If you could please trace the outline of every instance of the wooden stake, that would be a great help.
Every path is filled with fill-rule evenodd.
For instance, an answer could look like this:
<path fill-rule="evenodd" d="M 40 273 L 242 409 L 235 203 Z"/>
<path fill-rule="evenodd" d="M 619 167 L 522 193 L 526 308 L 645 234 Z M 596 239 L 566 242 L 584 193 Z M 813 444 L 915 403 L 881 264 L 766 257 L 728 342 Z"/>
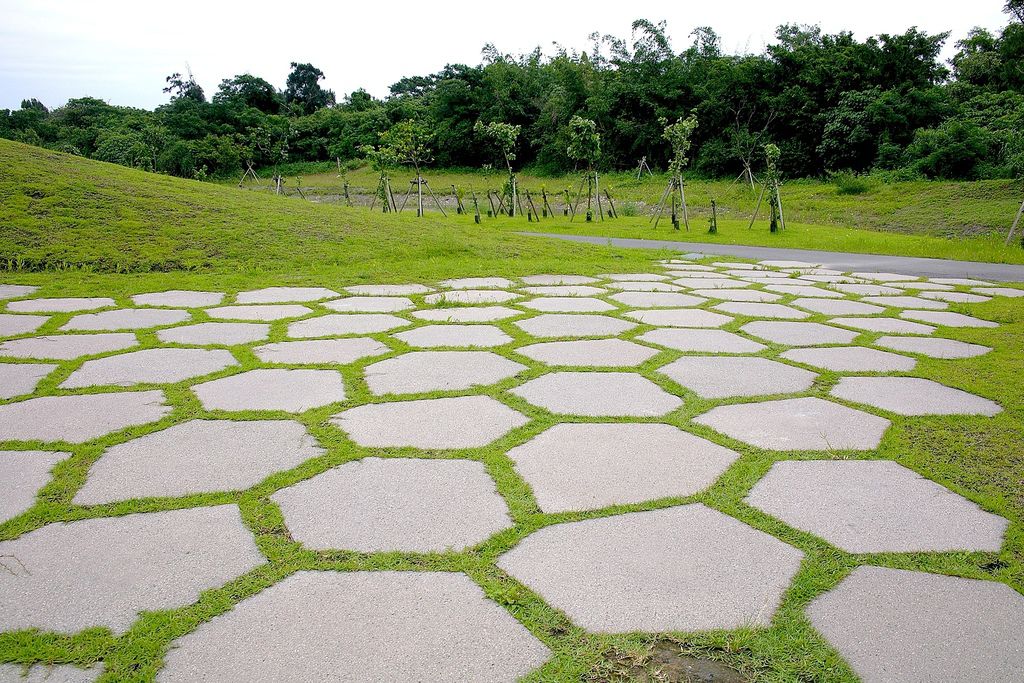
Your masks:
<path fill-rule="evenodd" d="M 759 195 L 757 203 L 749 225 L 748 226 L 748 230 L 752 228 L 762 202 L 765 190 L 763 186 Z"/>
<path fill-rule="evenodd" d="M 685 197 L 684 187 L 684 183 L 682 178 L 680 175 L 679 181 L 679 185 L 680 199 L 682 208 L 684 223 L 686 230 L 689 231 L 688 214 L 686 202 Z"/>
<path fill-rule="evenodd" d="M 1012 224 L 1006 240 L 1006 245 L 1010 244 L 1019 224 L 1024 213 L 1024 201 L 1022 201 L 1021 205 L 1018 211 Z"/>

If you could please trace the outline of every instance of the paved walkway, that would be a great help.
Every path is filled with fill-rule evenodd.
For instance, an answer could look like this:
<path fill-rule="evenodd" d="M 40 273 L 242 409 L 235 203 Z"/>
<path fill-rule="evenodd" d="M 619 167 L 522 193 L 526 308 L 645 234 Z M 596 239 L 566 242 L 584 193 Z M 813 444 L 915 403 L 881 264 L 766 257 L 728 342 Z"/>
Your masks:
<path fill-rule="evenodd" d="M 846 271 L 876 270 L 903 273 L 929 277 L 973 277 L 1009 282 L 1024 282 L 1024 265 L 1001 264 L 928 258 L 834 252 L 827 251 L 678 241 L 631 238 L 610 238 L 597 236 L 528 232 L 518 234 L 554 238 L 577 242 L 606 245 L 610 242 L 613 246 L 625 248 L 664 249 L 711 255 L 723 255 L 753 259 L 793 259 L 817 264 L 823 267 Z"/>

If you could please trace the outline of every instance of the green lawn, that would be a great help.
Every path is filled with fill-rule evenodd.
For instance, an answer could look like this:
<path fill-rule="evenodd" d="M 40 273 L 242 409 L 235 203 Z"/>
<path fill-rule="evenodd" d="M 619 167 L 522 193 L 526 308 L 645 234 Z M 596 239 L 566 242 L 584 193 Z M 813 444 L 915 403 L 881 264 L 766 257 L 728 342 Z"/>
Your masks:
<path fill-rule="evenodd" d="M 802 549 L 806 558 L 770 628 L 668 636 L 687 653 L 725 661 L 756 681 L 852 681 L 856 677 L 802 616 L 805 606 L 859 564 L 874 564 L 1003 581 L 1024 593 L 1024 465 L 1020 446 L 1024 425 L 1024 304 L 998 297 L 987 303 L 954 305 L 950 308 L 1000 322 L 998 329 L 940 329 L 938 335 L 991 346 L 993 353 L 956 361 L 921 358 L 914 374 L 996 400 L 1005 408 L 997 417 L 889 417 L 893 424 L 875 453 L 776 453 L 751 447 L 694 424 L 690 418 L 724 401 L 704 401 L 654 371 L 682 354 L 666 349 L 640 367 L 641 374 L 685 399 L 685 406 L 662 420 L 738 451 L 742 455 L 711 488 L 696 495 L 583 513 L 541 514 L 531 490 L 503 453 L 560 420 L 505 391 L 549 370 L 514 351 L 532 340 L 508 321 L 496 323 L 514 340 L 495 351 L 530 367 L 521 375 L 483 390 L 532 418 L 530 423 L 485 448 L 439 453 L 358 447 L 327 420 L 341 405 L 307 411 L 297 417 L 327 450 L 326 454 L 238 493 L 205 494 L 179 499 L 149 499 L 83 508 L 69 502 L 104 447 L 199 416 L 209 416 L 187 388 L 200 379 L 176 383 L 166 389 L 174 411 L 162 421 L 80 445 L 59 445 L 73 456 L 60 465 L 32 511 L 0 527 L 0 540 L 13 538 L 49 522 L 216 503 L 236 502 L 269 562 L 184 608 L 146 614 L 121 638 L 101 628 L 69 636 L 24 632 L 0 634 L 0 662 L 106 662 L 105 680 L 152 680 L 170 641 L 299 569 L 387 569 L 464 571 L 555 653 L 531 681 L 623 680 L 630 661 L 644 662 L 649 644 L 661 637 L 641 634 L 611 636 L 588 634 L 494 565 L 495 559 L 532 531 L 554 523 L 699 501 Z M 456 276 L 649 271 L 666 253 L 569 244 L 511 234 L 534 225 L 500 218 L 477 227 L 470 218 L 390 217 L 148 174 L 0 141 L 0 226 L 0 261 L 6 268 L 0 282 L 42 285 L 39 295 L 109 295 L 126 307 L 128 294 L 172 288 L 206 288 L 229 292 L 271 285 L 295 284 L 340 287 L 358 283 L 429 282 Z M 516 526 L 465 552 L 435 554 L 316 552 L 305 549 L 289 538 L 280 509 L 268 498 L 273 491 L 353 459 L 371 455 L 389 457 L 468 457 L 484 462 L 508 504 Z M 852 555 L 743 504 L 743 496 L 777 459 L 822 457 L 894 459 L 1012 521 L 1001 553 L 932 553 Z M 857 249 L 926 255 L 957 254 L 972 241 L 802 225 L 794 218 L 781 246 L 809 246 L 824 233 L 842 235 L 822 248 Z M 342 367 L 349 408 L 372 400 L 361 370 L 379 357 Z M 231 348 L 241 365 L 213 376 L 228 375 L 258 365 L 249 344 Z M 615 229 L 678 237 L 670 228 L 648 229 L 641 218 L 621 220 Z M 68 360 L 36 393 L 64 393 L 55 386 L 81 362 Z M 805 395 L 824 396 L 839 377 L 826 371 Z M 725 221 L 719 239 L 744 240 L 743 229 Z M 390 335 L 370 335 L 390 344 L 394 356 L 409 349 Z M 58 313 L 38 334 L 54 331 L 71 315 Z M 296 417 L 263 412 L 232 414 L 232 418 Z M 271 342 L 284 339 L 286 323 L 271 325 Z M 582 225 L 551 220 L 559 230 L 586 231 Z M 159 344 L 154 333 L 139 334 L 142 348 Z M 763 226 L 748 239 L 774 240 Z M 761 355 L 775 358 L 783 349 L 771 345 Z M 723 329 L 734 330 L 749 320 L 739 317 Z M 879 335 L 863 334 L 854 343 L 868 344 Z M 631 338 L 652 328 L 642 325 L 626 335 Z"/>

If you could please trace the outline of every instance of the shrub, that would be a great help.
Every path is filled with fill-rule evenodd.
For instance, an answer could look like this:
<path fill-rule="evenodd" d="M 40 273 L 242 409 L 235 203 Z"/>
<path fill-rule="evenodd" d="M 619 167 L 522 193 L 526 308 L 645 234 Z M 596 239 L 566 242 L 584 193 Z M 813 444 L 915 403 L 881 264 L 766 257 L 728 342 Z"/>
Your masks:
<path fill-rule="evenodd" d="M 833 174 L 831 181 L 836 187 L 837 194 L 842 195 L 857 195 L 867 193 L 871 188 L 871 183 L 868 178 L 854 174 L 850 172 L 842 172 Z"/>

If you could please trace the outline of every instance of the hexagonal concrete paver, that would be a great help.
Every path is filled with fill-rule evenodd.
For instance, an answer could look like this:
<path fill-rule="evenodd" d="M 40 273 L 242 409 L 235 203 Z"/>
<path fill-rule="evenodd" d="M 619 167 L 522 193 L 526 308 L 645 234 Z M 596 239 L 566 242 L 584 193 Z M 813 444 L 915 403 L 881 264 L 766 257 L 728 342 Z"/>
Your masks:
<path fill-rule="evenodd" d="M 331 422 L 349 434 L 350 438 L 359 445 L 374 447 L 411 447 L 427 449 L 449 449 L 482 447 L 529 421 L 525 416 L 488 396 L 467 396 L 463 397 L 403 401 L 363 405 L 340 413 L 331 418 Z"/>
<path fill-rule="evenodd" d="M 191 319 L 191 315 L 187 311 L 181 310 L 149 309 L 118 309 L 97 313 L 76 315 L 59 329 L 64 330 L 114 330 L 143 329 L 180 323 Z"/>
<path fill-rule="evenodd" d="M 192 420 L 108 448 L 90 470 L 85 484 L 74 497 L 75 504 L 87 505 L 139 498 L 190 495 L 200 493 L 247 489 L 275 472 L 290 469 L 309 459 L 322 455 L 324 451 L 299 423 L 287 420 L 252 421 Z"/>
<path fill-rule="evenodd" d="M 379 395 L 427 392 L 441 390 L 463 390 L 482 385 L 494 384 L 526 370 L 526 366 L 490 352 L 482 351 L 426 351 L 407 353 L 372 364 L 365 368 L 365 379 L 372 393 Z"/>
<path fill-rule="evenodd" d="M 235 300 L 240 304 L 257 304 L 316 301 L 339 296 L 337 292 L 326 288 L 318 287 L 285 287 L 269 287 L 261 289 L 238 293 Z"/>
<path fill-rule="evenodd" d="M 689 505 L 549 526 L 534 533 L 499 558 L 498 566 L 541 595 L 543 599 L 583 628 L 593 632 L 672 631 L 695 631 L 768 625 L 804 555 L 799 550 L 701 504 Z"/>
<path fill-rule="evenodd" d="M 850 283 L 834 283 L 831 288 L 845 293 L 866 296 L 876 296 L 901 295 L 904 290 L 896 287 L 872 284 Z"/>
<path fill-rule="evenodd" d="M 638 365 L 659 353 L 657 350 L 620 339 L 602 339 L 600 340 L 583 340 L 539 343 L 517 348 L 516 352 L 537 361 L 550 365 L 589 367 L 630 367 Z"/>
<path fill-rule="evenodd" d="M 798 320 L 810 317 L 809 313 L 795 309 L 785 305 L 773 303 L 739 302 L 722 302 L 714 306 L 715 309 L 729 313 L 751 317 Z"/>
<path fill-rule="evenodd" d="M 868 296 L 863 298 L 864 302 L 876 304 L 884 306 L 897 308 L 924 309 L 942 310 L 948 308 L 948 304 L 944 302 L 910 296 Z"/>
<path fill-rule="evenodd" d="M 1019 679 L 1024 666 L 1024 597 L 1005 584 L 994 582 L 863 565 L 855 569 L 836 587 L 812 601 L 805 610 L 812 624 L 840 653 L 864 683 L 903 682 L 926 683 L 937 681 L 1007 681 Z"/>
<path fill-rule="evenodd" d="M 939 277 L 930 279 L 931 282 L 949 285 L 964 286 L 991 286 L 995 283 L 969 278 L 949 278 Z"/>
<path fill-rule="evenodd" d="M 609 297 L 623 305 L 638 308 L 668 308 L 698 306 L 707 302 L 705 299 L 687 294 L 670 292 L 622 292 Z"/>
<path fill-rule="evenodd" d="M 766 348 L 765 346 L 736 334 L 720 330 L 694 329 L 657 329 L 645 333 L 639 336 L 639 340 L 686 352 L 725 353 L 756 353 Z"/>
<path fill-rule="evenodd" d="M 858 346 L 843 347 L 807 348 L 793 349 L 783 352 L 780 357 L 800 363 L 838 372 L 887 372 L 912 370 L 916 364 L 916 360 L 909 357 Z"/>
<path fill-rule="evenodd" d="M 137 305 L 144 305 L 168 307 L 195 308 L 202 308 L 219 305 L 226 295 L 218 292 L 181 290 L 168 290 L 168 291 L 140 294 L 131 296 L 132 301 Z"/>
<path fill-rule="evenodd" d="M 500 277 L 467 277 L 446 280 L 439 283 L 442 287 L 451 289 L 466 290 L 495 288 L 500 289 L 512 287 L 513 283 L 508 279 Z"/>
<path fill-rule="evenodd" d="M 683 288 L 674 284 L 663 282 L 640 282 L 620 281 L 618 282 L 611 282 L 607 284 L 608 289 L 623 291 L 646 292 L 681 292 Z"/>
<path fill-rule="evenodd" d="M 723 289 L 692 289 L 689 293 L 693 295 L 715 300 L 747 302 L 771 302 L 778 301 L 783 296 L 761 290 L 729 289 Z"/>
<path fill-rule="evenodd" d="M 635 281 L 635 282 L 668 280 L 668 276 L 662 274 L 648 273 L 616 273 L 614 274 L 607 274 L 601 275 L 602 278 L 613 281 Z"/>
<path fill-rule="evenodd" d="M 990 301 L 992 297 L 975 294 L 960 292 L 927 291 L 920 294 L 922 298 L 955 303 L 978 303 Z"/>
<path fill-rule="evenodd" d="M 257 369 L 195 385 L 192 389 L 206 410 L 242 411 L 247 410 L 278 410 L 290 412 L 299 412 L 346 400 L 346 395 L 341 375 L 333 370 L 305 369 Z"/>
<path fill-rule="evenodd" d="M 550 651 L 502 608 L 490 600 L 467 575 L 451 572 L 348 572 L 300 571 L 248 598 L 174 642 L 156 679 L 161 683 L 181 683 L 199 680 L 290 681 L 342 680 L 347 681 L 469 681 L 492 683 L 515 681 L 547 661 Z"/>
<path fill-rule="evenodd" d="M 74 334 L 52 335 L 11 340 L 0 343 L 0 355 L 19 358 L 69 360 L 79 357 L 127 349 L 139 343 L 133 333 L 99 333 L 97 334 Z"/>
<path fill-rule="evenodd" d="M 500 346 L 511 342 L 512 338 L 496 327 L 489 325 L 427 325 L 393 335 L 410 346 L 421 348 L 452 347 L 491 347 Z"/>
<path fill-rule="evenodd" d="M 754 321 L 742 326 L 741 330 L 753 336 L 778 344 L 792 346 L 810 346 L 822 344 L 847 344 L 857 337 L 858 333 L 818 323 L 808 322 L 774 321 Z"/>
<path fill-rule="evenodd" d="M 370 457 L 347 463 L 277 492 L 270 497 L 280 506 L 292 537 L 307 547 L 315 549 L 345 549 L 363 552 L 440 552 L 466 549 L 513 525 L 504 500 L 499 494 L 483 463 L 473 461 Z"/>
<path fill-rule="evenodd" d="M 655 309 L 626 312 L 626 316 L 643 323 L 656 326 L 702 328 L 716 328 L 732 321 L 732 317 L 701 309 Z"/>
<path fill-rule="evenodd" d="M 0 300 L 11 299 L 29 295 L 38 290 L 39 286 L 20 285 L 4 284 L 0 284 Z"/>
<path fill-rule="evenodd" d="M 843 377 L 831 390 L 831 395 L 853 402 L 860 403 L 903 415 L 995 415 L 1003 410 L 998 404 L 990 400 L 922 378 L 910 377 Z"/>
<path fill-rule="evenodd" d="M 529 381 L 509 391 L 514 394 L 537 406 L 558 414 L 593 416 L 658 416 L 667 414 L 682 405 L 682 399 L 668 393 L 649 380 L 637 374 L 618 372 L 554 372 Z"/>
<path fill-rule="evenodd" d="M 878 447 L 884 433 L 890 424 L 889 420 L 816 397 L 805 397 L 752 403 L 719 406 L 692 419 L 732 438 L 760 448 L 779 451 L 818 450 L 870 450 Z"/>
<path fill-rule="evenodd" d="M 418 284 L 371 284 L 367 285 L 356 285 L 343 288 L 348 293 L 359 295 L 380 296 L 404 296 L 421 294 L 425 294 L 433 291 L 433 289 L 424 285 Z"/>
<path fill-rule="evenodd" d="M 504 303 L 521 297 L 523 295 L 501 290 L 473 290 L 457 290 L 431 294 L 424 297 L 424 301 L 428 304 L 446 303 L 465 304 Z"/>
<path fill-rule="evenodd" d="M 768 284 L 764 288 L 769 291 L 790 295 L 809 298 L 842 299 L 844 294 L 835 291 L 812 285 L 792 285 L 784 284 L 780 285 L 772 284 Z"/>
<path fill-rule="evenodd" d="M 209 316 L 216 319 L 227 319 L 261 321 L 272 321 L 305 316 L 313 311 L 306 306 L 295 304 L 265 304 L 263 305 L 234 305 L 211 308 L 206 311 Z"/>
<path fill-rule="evenodd" d="M 841 317 L 828 320 L 832 324 L 868 331 L 901 334 L 910 334 L 921 335 L 930 334 L 936 331 L 934 327 L 897 318 L 883 317 L 875 317 L 857 318 Z"/>
<path fill-rule="evenodd" d="M 0 336 L 13 336 L 35 331 L 45 323 L 50 318 L 47 316 L 32 315 L 20 314 L 8 314 L 0 313 Z"/>
<path fill-rule="evenodd" d="M 535 286 L 579 285 L 584 285 L 599 282 L 597 278 L 587 276 L 575 275 L 552 275 L 545 274 L 541 275 L 533 275 L 520 278 L 525 284 Z"/>
<path fill-rule="evenodd" d="M 584 285 L 551 285 L 549 286 L 535 286 L 525 287 L 520 291 L 536 296 L 573 297 L 582 297 L 599 296 L 607 292 L 602 288 Z"/>
<path fill-rule="evenodd" d="M 33 363 L 0 363 L 0 399 L 6 399 L 21 395 L 32 393 L 41 380 L 57 368 L 57 365 Z"/>
<path fill-rule="evenodd" d="M 75 665 L 44 664 L 40 663 L 29 666 L 27 670 L 20 664 L 0 664 L 0 683 L 94 683 L 105 670 L 101 662 L 85 669 Z"/>
<path fill-rule="evenodd" d="M 686 356 L 658 369 L 658 372 L 667 376 L 703 398 L 722 398 L 803 392 L 811 387 L 817 375 L 812 372 L 764 358 L 717 356 Z"/>
<path fill-rule="evenodd" d="M 526 443 L 510 450 L 507 455 L 515 462 L 516 469 L 531 487 L 541 510 L 547 513 L 594 509 L 615 505 L 638 503 L 659 498 L 691 495 L 711 485 L 740 455 L 735 452 L 666 424 L 557 424 Z"/>
<path fill-rule="evenodd" d="M 298 338 L 309 338 L 361 334 L 368 334 L 385 332 L 402 327 L 410 325 L 407 320 L 388 314 L 329 314 L 295 322 L 288 325 L 287 333 L 289 337 Z"/>
<path fill-rule="evenodd" d="M 322 306 L 340 312 L 392 312 L 413 309 L 416 305 L 408 298 L 396 296 L 350 296 L 343 298 L 324 302 Z"/>
<path fill-rule="evenodd" d="M 162 391 L 102 393 L 67 396 L 51 396 L 36 398 L 0 406 L 0 441 L 8 440 L 80 443 L 121 430 L 129 426 L 158 421 L 171 411 L 171 407 L 165 404 L 165 397 Z"/>
<path fill-rule="evenodd" d="M 821 537 L 845 551 L 853 553 L 983 551 L 998 552 L 1009 521 L 981 509 L 970 501 L 894 462 L 876 461 L 786 461 L 775 463 L 769 471 L 750 491 L 744 502 L 794 527 Z"/>
<path fill-rule="evenodd" d="M 392 350 L 384 344 L 374 339 L 357 337 L 342 339 L 319 339 L 303 341 L 289 341 L 266 344 L 253 349 L 254 354 L 262 361 L 268 363 L 301 364 L 347 364 L 365 358 L 388 353 Z"/>
<path fill-rule="evenodd" d="M 791 305 L 818 313 L 829 315 L 870 315 L 884 312 L 883 307 L 856 301 L 828 299 L 800 298 L 791 302 Z"/>
<path fill-rule="evenodd" d="M 943 338 L 883 336 L 877 339 L 874 344 L 882 347 L 936 358 L 949 359 L 965 358 L 979 356 L 991 351 L 991 347 Z"/>
<path fill-rule="evenodd" d="M 222 349 L 199 349 L 155 348 L 130 352 L 86 361 L 61 384 L 61 388 L 75 388 L 105 385 L 127 386 L 146 383 L 171 383 L 216 372 L 239 364 L 230 352 Z"/>
<path fill-rule="evenodd" d="M 244 527 L 237 506 L 223 505 L 49 524 L 11 541 L 0 542 L 0 555 L 18 557 L 10 572 L 0 572 L 0 631 L 34 628 L 71 634 L 90 627 L 107 626 L 117 635 L 127 631 L 141 610 L 172 609 L 196 602 L 201 591 L 220 586 L 265 562 L 248 530 Z"/>
<path fill-rule="evenodd" d="M 45 312 L 72 312 L 90 310 L 114 306 L 116 302 L 110 297 L 69 297 L 64 298 L 27 299 L 7 303 L 7 309 L 14 312 L 40 313 Z"/>
<path fill-rule="evenodd" d="M 518 305 L 542 312 L 603 312 L 614 310 L 615 306 L 605 301 L 589 297 L 542 297 L 522 302 Z"/>
<path fill-rule="evenodd" d="M 419 319 L 437 322 L 466 323 L 477 322 L 490 322 L 523 315 L 522 311 L 517 310 L 503 306 L 481 306 L 477 307 L 460 307 L 431 309 L 412 311 L 411 315 Z"/>
<path fill-rule="evenodd" d="M 513 323 L 528 334 L 538 338 L 608 336 L 616 336 L 637 326 L 636 324 L 608 316 L 580 314 L 546 314 Z"/>
<path fill-rule="evenodd" d="M 932 291 L 954 290 L 954 286 L 925 281 L 912 281 L 906 282 L 888 283 L 892 286 L 907 290 Z"/>
<path fill-rule="evenodd" d="M 948 327 L 998 328 L 998 323 L 954 312 L 921 310 L 906 310 L 900 313 L 901 318 Z"/>
<path fill-rule="evenodd" d="M 1024 289 L 1008 287 L 978 287 L 972 289 L 972 292 L 984 295 L 995 296 L 1001 296 L 1015 298 L 1020 297 L 1024 297 Z"/>
<path fill-rule="evenodd" d="M 672 283 L 688 289 L 738 289 L 750 287 L 752 283 L 748 281 L 723 277 L 701 277 L 700 274 L 692 274 L 687 277 L 675 279 Z"/>
<path fill-rule="evenodd" d="M 270 325 L 263 323 L 214 322 L 206 322 L 191 325 L 168 328 L 157 332 L 157 336 L 162 342 L 195 345 L 233 345 L 244 344 L 265 339 L 269 336 Z"/>
<path fill-rule="evenodd" d="M 885 282 L 888 281 L 894 282 L 919 280 L 918 276 L 896 273 L 871 271 L 867 272 L 863 271 L 851 272 L 850 275 L 861 279 L 879 281 Z"/>
<path fill-rule="evenodd" d="M 50 481 L 50 471 L 59 462 L 69 457 L 70 453 L 42 451 L 0 451 L 0 524 L 21 514 L 33 506 L 38 491 Z"/>

